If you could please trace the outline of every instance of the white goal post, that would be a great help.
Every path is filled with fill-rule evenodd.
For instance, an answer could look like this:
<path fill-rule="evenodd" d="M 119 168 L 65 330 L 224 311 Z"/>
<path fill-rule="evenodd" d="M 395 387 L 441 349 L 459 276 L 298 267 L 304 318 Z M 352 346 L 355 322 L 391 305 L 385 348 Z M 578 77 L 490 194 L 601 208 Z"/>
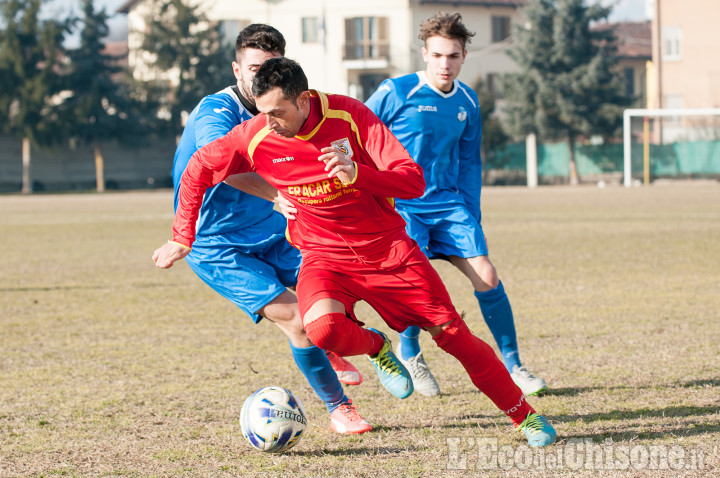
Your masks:
<path fill-rule="evenodd" d="M 631 172 L 631 143 L 632 139 L 631 132 L 631 117 L 667 117 L 690 116 L 716 116 L 720 117 L 720 108 L 686 108 L 684 109 L 625 109 L 623 115 L 623 142 L 624 164 L 624 186 L 629 188 L 632 184 Z"/>

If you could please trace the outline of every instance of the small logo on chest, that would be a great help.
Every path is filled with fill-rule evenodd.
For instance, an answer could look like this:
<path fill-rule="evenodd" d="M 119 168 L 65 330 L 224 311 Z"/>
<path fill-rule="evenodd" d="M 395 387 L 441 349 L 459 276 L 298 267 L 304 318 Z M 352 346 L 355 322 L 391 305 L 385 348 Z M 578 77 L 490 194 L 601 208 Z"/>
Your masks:
<path fill-rule="evenodd" d="M 418 112 L 437 112 L 438 110 L 436 106 L 430 105 L 419 105 L 418 108 Z"/>
<path fill-rule="evenodd" d="M 286 157 L 272 159 L 272 163 L 275 163 L 273 164 L 291 161 L 294 161 L 294 157 L 290 156 L 286 156 Z"/>
<path fill-rule="evenodd" d="M 466 120 L 467 118 L 467 113 L 466 109 L 462 106 L 458 106 L 458 110 L 457 117 L 458 121 L 462 122 Z"/>
<path fill-rule="evenodd" d="M 338 148 L 341 152 L 349 157 L 353 157 L 353 151 L 350 143 L 348 138 L 345 138 L 331 142 L 331 146 Z"/>

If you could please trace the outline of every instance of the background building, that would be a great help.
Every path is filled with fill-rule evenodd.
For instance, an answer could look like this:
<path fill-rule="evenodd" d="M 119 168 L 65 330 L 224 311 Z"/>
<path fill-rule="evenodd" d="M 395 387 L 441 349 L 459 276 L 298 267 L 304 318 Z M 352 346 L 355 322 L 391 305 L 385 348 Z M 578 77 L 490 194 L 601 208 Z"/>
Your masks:
<path fill-rule="evenodd" d="M 655 12 L 652 25 L 653 33 L 653 62 L 656 67 L 656 96 L 653 107 L 672 108 L 720 108 L 720 29 L 717 24 L 720 19 L 720 3 L 716 0 L 654 0 Z"/>
<path fill-rule="evenodd" d="M 420 23 L 440 10 L 460 12 L 466 25 L 475 32 L 460 79 L 472 86 L 481 77 L 493 88 L 497 88 L 497 75 L 513 70 L 514 65 L 505 52 L 510 40 L 512 24 L 522 20 L 520 9 L 527 0 L 474 0 L 452 1 L 408 0 L 299 0 L 217 0 L 206 14 L 210 20 L 220 22 L 227 40 L 232 41 L 240 30 L 249 24 L 258 22 L 271 24 L 283 33 L 288 43 L 286 55 L 300 63 L 308 76 L 310 87 L 329 92 L 345 94 L 364 100 L 372 93 L 382 80 L 425 68 L 420 51 L 422 43 L 417 37 Z M 136 75 L 144 75 L 143 59 L 137 52 L 142 40 L 150 0 L 129 0 L 118 10 L 128 15 L 129 32 L 130 64 L 136 68 Z"/>

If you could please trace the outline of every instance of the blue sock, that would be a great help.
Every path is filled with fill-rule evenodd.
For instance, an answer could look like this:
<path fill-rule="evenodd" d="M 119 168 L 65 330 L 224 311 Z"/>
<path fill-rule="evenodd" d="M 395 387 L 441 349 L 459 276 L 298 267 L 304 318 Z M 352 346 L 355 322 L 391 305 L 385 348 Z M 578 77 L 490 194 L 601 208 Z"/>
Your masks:
<path fill-rule="evenodd" d="M 401 352 L 401 357 L 404 361 L 415 356 L 421 352 L 419 343 L 420 327 L 416 326 L 409 326 L 404 332 L 400 334 Z"/>
<path fill-rule="evenodd" d="M 336 372 L 332 368 L 325 351 L 315 346 L 303 348 L 298 348 L 289 343 L 295 363 L 317 395 L 325 404 L 331 414 L 340 405 L 347 402 L 348 398 L 344 394 L 342 386 L 338 379 Z"/>
<path fill-rule="evenodd" d="M 513 315 L 510 303 L 501 281 L 497 287 L 486 292 L 474 292 L 479 303 L 484 319 L 490 330 L 500 350 L 502 358 L 507 369 L 511 372 L 514 366 L 521 366 Z"/>

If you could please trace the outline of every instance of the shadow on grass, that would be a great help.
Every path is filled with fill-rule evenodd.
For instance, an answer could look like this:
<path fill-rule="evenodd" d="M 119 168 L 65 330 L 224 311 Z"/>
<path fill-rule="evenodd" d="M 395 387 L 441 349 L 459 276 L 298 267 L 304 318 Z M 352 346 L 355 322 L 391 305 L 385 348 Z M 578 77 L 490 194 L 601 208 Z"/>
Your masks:
<path fill-rule="evenodd" d="M 10 287 L 0 288 L 0 292 L 43 292 L 58 291 L 81 290 L 89 290 L 110 289 L 116 286 L 113 284 L 95 284 L 91 285 L 87 284 L 78 284 L 80 285 L 64 286 L 50 286 L 28 287 Z M 155 288 L 164 288 L 173 287 L 170 285 L 145 282 L 147 283 L 135 283 L 129 284 L 130 287 L 142 289 Z"/>
<path fill-rule="evenodd" d="M 645 408 L 634 410 L 615 410 L 605 413 L 593 413 L 585 415 L 565 415 L 555 418 L 559 421 L 572 421 L 581 419 L 586 422 L 603 421 L 628 420 L 646 418 L 684 417 L 713 415 L 720 412 L 720 405 L 716 406 L 676 406 L 654 409 Z"/>
<path fill-rule="evenodd" d="M 698 379 L 700 380 L 695 380 L 687 382 L 681 385 L 682 387 L 689 388 L 700 387 L 698 388 L 713 387 L 720 387 L 720 379 Z"/>
<path fill-rule="evenodd" d="M 616 426 L 622 430 L 593 433 L 583 433 L 577 436 L 563 436 L 563 439 L 576 438 L 591 438 L 595 441 L 600 441 L 610 438 L 616 441 L 639 439 L 651 439 L 720 433 L 720 419 L 716 418 L 713 422 L 706 421 L 708 416 L 720 414 L 720 406 L 672 406 L 663 408 L 653 409 L 644 408 L 635 410 L 616 410 L 605 413 L 593 413 L 585 415 L 565 415 L 553 417 L 549 417 L 552 422 L 559 423 L 567 423 L 581 420 L 586 423 L 603 421 L 616 422 Z M 679 426 L 675 425 L 666 425 L 652 421 L 644 422 L 627 423 L 628 420 L 636 420 L 674 417 L 697 417 L 697 422 Z"/>
<path fill-rule="evenodd" d="M 639 391 L 644 390 L 672 389 L 677 388 L 695 388 L 720 387 L 720 379 L 700 379 L 687 382 L 674 384 L 661 384 L 655 385 L 633 386 L 620 385 L 616 386 L 580 387 L 551 388 L 541 394 L 543 396 L 576 396 L 585 393 L 600 391 L 627 390 Z"/>
<path fill-rule="evenodd" d="M 591 439 L 595 442 L 601 442 L 610 439 L 615 442 L 626 441 L 663 439 L 670 437 L 688 437 L 696 435 L 710 434 L 716 434 L 720 432 L 720 424 L 714 424 L 710 425 L 702 425 L 689 428 L 685 426 L 678 427 L 678 426 L 664 428 L 661 430 L 646 430 L 640 431 L 632 427 L 623 426 L 624 430 L 590 433 L 584 433 L 572 436 L 563 434 L 560 438 L 564 441 L 571 439 Z"/>
<path fill-rule="evenodd" d="M 424 451 L 424 448 L 411 446 L 409 447 L 369 447 L 351 448 L 336 450 L 329 450 L 327 449 L 303 452 L 305 451 L 297 451 L 289 453 L 294 455 L 312 457 L 337 456 L 362 455 L 374 456 L 385 455 L 391 455 L 404 454 L 408 452 L 415 452 Z"/>
<path fill-rule="evenodd" d="M 41 287 L 18 287 L 0 288 L 0 292 L 47 292 L 51 291 L 72 290 L 90 290 L 105 289 L 111 287 L 107 285 L 77 285 L 75 286 L 63 286 Z"/>

